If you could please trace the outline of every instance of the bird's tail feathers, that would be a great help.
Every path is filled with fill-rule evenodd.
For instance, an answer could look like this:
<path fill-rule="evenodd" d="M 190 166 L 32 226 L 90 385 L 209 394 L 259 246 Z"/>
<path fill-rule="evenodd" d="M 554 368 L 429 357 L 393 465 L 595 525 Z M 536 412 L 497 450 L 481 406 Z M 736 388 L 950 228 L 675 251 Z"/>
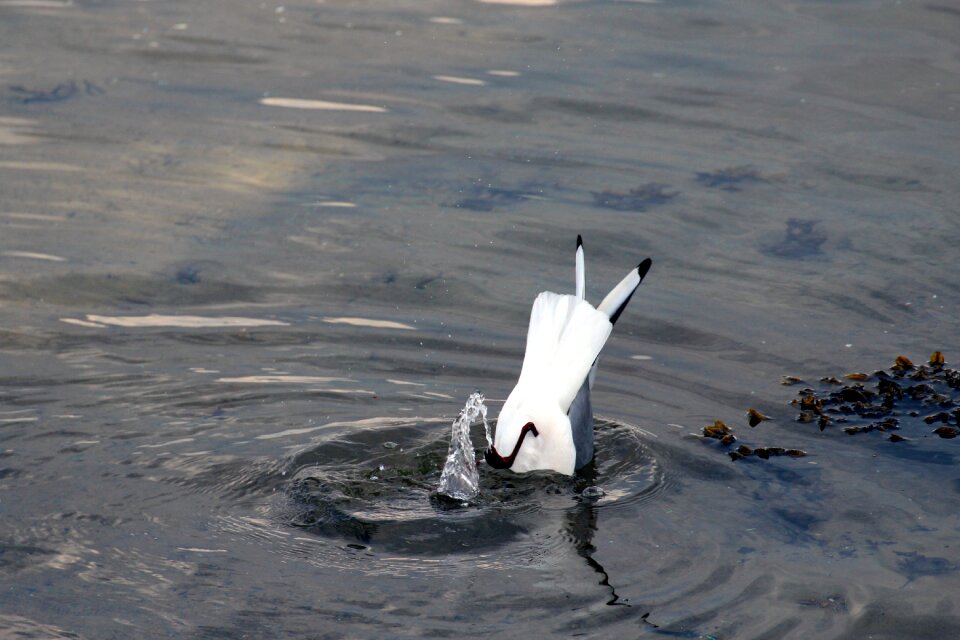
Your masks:
<path fill-rule="evenodd" d="M 525 356 L 518 387 L 534 387 L 549 393 L 558 400 L 561 409 L 566 412 L 590 371 L 612 330 L 612 325 L 607 315 L 599 311 L 586 302 L 572 295 L 562 295 L 550 292 L 542 292 L 535 301 L 531 313 Z"/>

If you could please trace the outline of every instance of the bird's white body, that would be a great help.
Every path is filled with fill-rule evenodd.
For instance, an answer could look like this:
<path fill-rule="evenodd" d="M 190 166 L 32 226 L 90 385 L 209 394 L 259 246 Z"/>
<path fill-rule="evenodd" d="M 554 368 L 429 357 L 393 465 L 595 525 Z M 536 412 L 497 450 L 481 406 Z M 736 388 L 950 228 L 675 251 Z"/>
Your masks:
<path fill-rule="evenodd" d="M 539 436 L 526 438 L 511 468 L 519 472 L 541 469 L 550 469 L 570 475 L 574 472 L 575 448 L 568 409 L 610 334 L 613 326 L 607 316 L 576 296 L 542 292 L 535 300 L 531 314 L 524 360 L 518 383 L 507 399 L 499 415 L 495 443 L 498 451 L 510 451 L 519 437 L 521 428 L 528 422 L 533 422 L 539 431 Z"/>
<path fill-rule="evenodd" d="M 598 357 L 617 319 L 650 266 L 648 259 L 626 276 L 596 308 L 585 300 L 585 273 L 582 244 L 578 236 L 576 260 L 576 295 L 565 295 L 549 292 L 539 293 L 532 307 L 522 370 L 517 384 L 507 399 L 499 415 L 494 444 L 494 462 L 518 472 L 550 470 L 569 475 L 589 460 L 577 461 L 578 449 L 592 457 L 593 445 L 592 415 L 589 396 Z M 525 433 L 524 426 L 532 423 L 536 433 Z M 516 453 L 512 460 L 501 455 L 512 450 Z"/>

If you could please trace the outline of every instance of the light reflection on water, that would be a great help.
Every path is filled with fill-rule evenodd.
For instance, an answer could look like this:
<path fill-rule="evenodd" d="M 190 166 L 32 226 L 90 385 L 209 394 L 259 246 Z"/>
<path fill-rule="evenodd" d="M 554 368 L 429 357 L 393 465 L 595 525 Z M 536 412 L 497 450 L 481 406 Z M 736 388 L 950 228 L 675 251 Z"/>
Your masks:
<path fill-rule="evenodd" d="M 316 637 L 578 634 L 594 637 L 845 638 L 959 636 L 957 529 L 956 443 L 906 424 L 910 442 L 799 425 L 784 374 L 810 379 L 889 366 L 899 353 L 920 360 L 937 348 L 959 359 L 955 265 L 958 130 L 956 10 L 941 5 L 615 2 L 400 4 L 139 4 L 0 1 L 0 348 L 0 574 L 9 586 L 0 602 L 0 634 L 51 637 Z M 586 243 L 591 291 L 606 290 L 619 276 L 624 256 L 652 255 L 657 267 L 618 324 L 602 360 L 593 404 L 602 415 L 596 467 L 576 480 L 483 473 L 484 502 L 452 510 L 432 497 L 454 415 L 474 390 L 502 399 L 517 379 L 531 300 L 542 289 L 573 290 L 573 241 L 579 232 Z M 693 435 L 718 418 L 729 423 L 743 444 L 803 448 L 806 458 L 730 461 L 720 444 Z M 753 429 L 745 425 L 748 406 L 773 418 Z"/>

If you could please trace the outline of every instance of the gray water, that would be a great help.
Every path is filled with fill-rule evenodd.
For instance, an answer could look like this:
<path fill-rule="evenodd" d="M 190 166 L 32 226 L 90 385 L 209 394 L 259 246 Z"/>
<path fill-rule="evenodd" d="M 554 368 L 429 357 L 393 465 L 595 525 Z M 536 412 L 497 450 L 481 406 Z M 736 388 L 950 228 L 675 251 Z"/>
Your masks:
<path fill-rule="evenodd" d="M 786 374 L 819 388 L 818 378 L 889 367 L 901 353 L 921 363 L 936 349 L 959 362 L 960 12 L 951 1 L 587 1 L 528 8 L 468 1 L 306 2 L 0 0 L 0 636 L 21 638 L 671 637 L 675 638 L 960 638 L 959 439 L 940 439 L 921 420 L 904 421 L 905 443 L 797 422 Z M 485 392 L 493 418 L 519 373 L 530 304 L 540 290 L 573 292 L 573 243 L 580 232 L 586 247 L 588 296 L 593 302 L 647 255 L 655 265 L 607 343 L 592 401 L 598 414 L 596 463 L 574 479 L 481 470 L 481 501 L 470 507 L 447 504 L 434 495 L 454 418 L 472 391 Z M 741 444 L 803 448 L 807 457 L 731 460 L 720 443 L 696 436 L 717 418 L 732 426 Z M 748 407 L 772 417 L 753 430 L 745 424 Z"/>

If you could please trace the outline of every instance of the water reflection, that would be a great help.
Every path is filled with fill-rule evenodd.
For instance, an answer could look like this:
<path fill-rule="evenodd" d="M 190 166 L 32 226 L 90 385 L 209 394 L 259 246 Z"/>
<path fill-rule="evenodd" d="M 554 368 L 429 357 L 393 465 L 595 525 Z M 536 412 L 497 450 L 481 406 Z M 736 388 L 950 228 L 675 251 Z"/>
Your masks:
<path fill-rule="evenodd" d="M 16 258 L 38 260 L 54 262 L 66 262 L 68 259 L 60 256 L 36 252 L 24 251 L 0 251 L 0 256 L 11 258 Z"/>
<path fill-rule="evenodd" d="M 576 552 L 587 564 L 594 571 L 601 577 L 599 584 L 607 588 L 610 594 L 607 605 L 629 606 L 626 600 L 621 600 L 614 586 L 610 583 L 610 577 L 606 569 L 593 556 L 597 548 L 591 543 L 598 530 L 598 512 L 590 499 L 581 497 L 577 504 L 566 513 L 567 525 L 566 530 Z M 577 471 L 577 486 L 593 486 L 597 479 L 596 463 L 592 463 Z"/>
<path fill-rule="evenodd" d="M 436 75 L 432 77 L 439 81 L 454 84 L 473 86 L 482 86 L 487 85 L 485 81 L 481 79 L 458 76 L 440 75 Z"/>
<path fill-rule="evenodd" d="M 313 110 L 342 111 L 372 113 L 386 113 L 388 109 L 378 106 L 317 100 L 275 97 L 261 98 L 260 103 L 267 106 L 283 107 L 287 108 Z"/>

